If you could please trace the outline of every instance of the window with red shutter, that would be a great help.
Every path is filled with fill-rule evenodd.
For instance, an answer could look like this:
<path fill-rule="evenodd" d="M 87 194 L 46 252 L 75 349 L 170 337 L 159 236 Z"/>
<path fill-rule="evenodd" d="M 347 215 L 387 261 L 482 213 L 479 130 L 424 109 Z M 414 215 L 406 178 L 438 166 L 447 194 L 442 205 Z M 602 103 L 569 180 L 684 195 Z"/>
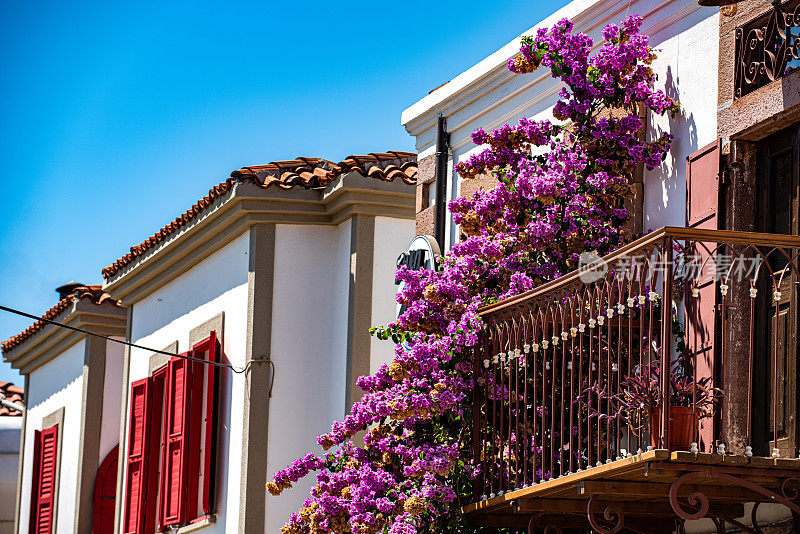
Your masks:
<path fill-rule="evenodd" d="M 146 482 L 146 490 L 145 523 L 147 532 L 159 531 L 163 530 L 159 509 L 161 496 L 159 489 L 162 472 L 164 424 L 166 378 L 167 374 L 167 365 L 155 371 L 149 380 L 150 394 L 150 403 L 147 415 L 150 431 L 148 435 L 148 466 Z"/>
<path fill-rule="evenodd" d="M 191 395 L 190 388 L 191 384 L 192 366 L 188 360 L 181 358 L 172 358 L 168 364 L 167 373 L 166 404 L 164 435 L 165 440 L 161 489 L 162 519 L 163 526 L 183 524 L 186 518 L 187 476 L 190 417 Z"/>
<path fill-rule="evenodd" d="M 219 367 L 212 365 L 206 365 L 198 364 L 202 369 L 205 379 L 202 385 L 203 398 L 201 420 L 199 458 L 199 486 L 200 496 L 199 509 L 194 517 L 201 517 L 211 514 L 213 507 L 213 490 L 215 483 L 215 454 L 217 435 L 217 396 Z M 205 340 L 193 346 L 193 356 L 211 362 L 219 362 L 219 346 L 215 332 L 212 331 L 210 336 Z"/>
<path fill-rule="evenodd" d="M 166 366 L 154 372 L 152 377 L 135 382 L 132 386 L 124 526 L 125 534 L 160 531 L 165 527 L 182 525 L 210 515 L 213 511 L 218 410 L 217 392 L 219 385 L 218 368 L 174 356 Z M 208 361 L 220 361 L 220 345 L 213 331 L 208 338 L 194 345 L 193 350 L 183 354 Z"/>
<path fill-rule="evenodd" d="M 55 487 L 57 462 L 58 425 L 51 427 L 35 433 L 34 446 L 34 474 L 32 490 L 32 502 L 30 526 L 30 532 L 38 534 L 48 534 L 52 532 L 54 519 L 54 507 L 57 488 Z"/>
<path fill-rule="evenodd" d="M 146 499 L 149 445 L 147 437 L 150 433 L 149 417 L 150 405 L 150 379 L 146 378 L 133 383 L 131 390 L 130 411 L 127 458 L 127 473 L 126 477 L 123 528 L 124 534 L 141 534 L 145 532 L 146 509 Z"/>

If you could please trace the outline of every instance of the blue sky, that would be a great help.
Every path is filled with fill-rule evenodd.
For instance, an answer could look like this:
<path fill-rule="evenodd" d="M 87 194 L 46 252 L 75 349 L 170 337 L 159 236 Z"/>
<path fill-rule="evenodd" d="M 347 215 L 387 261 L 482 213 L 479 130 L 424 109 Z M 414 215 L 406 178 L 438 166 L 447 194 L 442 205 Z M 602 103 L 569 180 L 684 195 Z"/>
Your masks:
<path fill-rule="evenodd" d="M 0 271 L 0 303 L 39 315 L 57 301 L 54 288 L 72 279 L 87 283 L 100 283 L 102 269 L 178 215 L 238 167 L 304 155 L 339 160 L 350 154 L 389 150 L 414 150 L 413 140 L 399 123 L 402 110 L 489 54 L 561 6 L 565 1 L 451 2 L 189 2 L 149 3 L 23 1 L 0 1 Z M 6 339 L 28 326 L 31 321 L 0 312 L 0 338 Z M 7 364 L 0 364 L 0 380 L 22 381 Z"/>

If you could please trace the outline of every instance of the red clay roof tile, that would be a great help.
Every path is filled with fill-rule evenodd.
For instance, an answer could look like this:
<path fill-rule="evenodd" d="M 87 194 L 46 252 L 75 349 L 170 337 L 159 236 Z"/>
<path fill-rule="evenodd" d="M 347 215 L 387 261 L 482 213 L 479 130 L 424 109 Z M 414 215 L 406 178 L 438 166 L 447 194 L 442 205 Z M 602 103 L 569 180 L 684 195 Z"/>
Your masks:
<path fill-rule="evenodd" d="M 337 163 L 314 157 L 301 157 L 291 160 L 275 161 L 262 165 L 247 166 L 232 172 L 230 178 L 211 189 L 208 195 L 199 201 L 184 213 L 141 244 L 131 247 L 130 252 L 102 270 L 103 276 L 108 279 L 148 250 L 171 235 L 198 215 L 220 197 L 226 194 L 236 182 L 250 180 L 264 188 L 276 187 L 283 190 L 290 190 L 297 186 L 306 189 L 325 188 L 339 176 L 351 172 L 357 172 L 367 177 L 389 182 L 400 180 L 409 185 L 415 185 L 417 174 L 417 154 L 412 152 L 396 151 L 363 155 L 352 155 Z"/>
<path fill-rule="evenodd" d="M 24 389 L 9 382 L 0 381 L 0 394 L 8 400 L 16 404 L 23 405 L 24 397 Z M 0 405 L 0 416 L 22 416 L 22 412 L 8 408 L 4 406 Z"/>
<path fill-rule="evenodd" d="M 119 302 L 102 290 L 102 285 L 79 286 L 72 293 L 61 300 L 42 315 L 42 319 L 53 320 L 64 311 L 68 309 L 72 304 L 78 300 L 88 300 L 97 305 L 99 305 L 109 301 L 119 306 Z M 43 329 L 48 324 L 44 321 L 37 321 L 25 330 L 3 342 L 0 345 L 3 354 L 6 354 Z"/>

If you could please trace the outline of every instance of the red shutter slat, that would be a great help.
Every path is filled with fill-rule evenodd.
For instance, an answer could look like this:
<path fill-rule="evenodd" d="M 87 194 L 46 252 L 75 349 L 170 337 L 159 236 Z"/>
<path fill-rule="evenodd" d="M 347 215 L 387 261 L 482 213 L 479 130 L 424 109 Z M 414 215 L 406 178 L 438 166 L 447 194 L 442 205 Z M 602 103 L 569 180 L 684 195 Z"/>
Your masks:
<path fill-rule="evenodd" d="M 167 378 L 165 432 L 165 442 L 161 490 L 162 500 L 162 521 L 165 526 L 185 523 L 187 490 L 186 486 L 188 453 L 187 448 L 189 424 L 191 365 L 184 358 L 174 358 L 168 363 Z"/>
<path fill-rule="evenodd" d="M 217 412 L 218 366 L 205 365 L 204 373 L 205 377 L 205 396 L 203 409 L 202 428 L 203 443 L 200 453 L 200 474 L 202 482 L 201 493 L 200 516 L 212 513 L 213 501 L 213 490 L 215 482 L 215 464 L 214 466 L 217 427 L 216 429 Z M 219 362 L 220 349 L 215 330 L 212 331 L 209 337 L 193 347 L 194 357 L 204 359 L 211 362 Z"/>
<path fill-rule="evenodd" d="M 150 432 L 150 428 L 148 415 L 150 402 L 150 388 L 149 379 L 143 379 L 132 383 L 131 392 L 129 431 L 127 461 L 127 470 L 123 532 L 127 534 L 142 534 L 145 530 L 146 483 L 148 443 L 147 437 Z"/>
<path fill-rule="evenodd" d="M 687 157 L 687 228 L 719 229 L 721 151 L 721 140 L 717 140 Z M 713 260 L 709 260 L 710 267 L 704 268 L 702 277 L 698 282 L 699 295 L 686 301 L 686 346 L 688 354 L 696 358 L 698 378 L 711 377 L 712 385 L 715 374 L 715 346 L 716 312 L 718 301 L 718 294 L 714 275 Z M 701 450 L 713 452 L 713 418 L 705 418 L 700 421 L 699 443 Z M 705 265 L 709 254 L 705 247 L 694 246 L 691 253 L 699 258 L 700 264 Z M 717 245 L 713 243 L 705 243 L 709 250 L 713 251 Z"/>

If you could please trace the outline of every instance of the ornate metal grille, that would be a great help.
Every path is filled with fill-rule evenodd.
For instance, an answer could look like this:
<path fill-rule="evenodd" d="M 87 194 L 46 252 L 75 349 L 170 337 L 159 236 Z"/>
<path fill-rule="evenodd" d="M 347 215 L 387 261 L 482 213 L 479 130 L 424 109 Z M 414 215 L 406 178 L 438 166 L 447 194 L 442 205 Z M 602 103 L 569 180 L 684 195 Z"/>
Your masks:
<path fill-rule="evenodd" d="M 800 2 L 793 1 L 782 5 L 775 3 L 770 13 L 750 24 L 736 30 L 734 83 L 735 87 L 734 97 L 739 98 L 800 68 Z"/>

